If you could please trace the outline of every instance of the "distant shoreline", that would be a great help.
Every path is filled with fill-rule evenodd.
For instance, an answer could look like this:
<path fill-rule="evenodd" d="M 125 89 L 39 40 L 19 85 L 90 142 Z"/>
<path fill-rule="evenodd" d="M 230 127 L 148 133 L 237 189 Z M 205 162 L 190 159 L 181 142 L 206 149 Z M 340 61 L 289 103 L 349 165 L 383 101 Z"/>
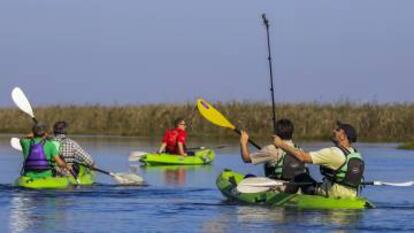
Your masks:
<path fill-rule="evenodd" d="M 193 126 L 188 130 L 191 136 L 205 138 L 220 138 L 235 137 L 234 132 L 228 129 L 218 127 L 205 120 L 194 109 L 194 104 L 152 104 L 132 106 L 102 106 L 98 105 L 88 106 L 52 106 L 35 108 L 34 110 L 38 119 L 50 126 L 57 120 L 65 120 L 69 122 L 71 134 L 84 135 L 150 137 L 160 137 L 166 128 L 170 128 L 175 117 L 184 116 L 188 118 L 193 115 L 192 120 L 188 119 L 188 123 Z M 300 103 L 298 104 L 281 104 L 277 106 L 277 118 L 289 118 L 295 123 L 295 139 L 302 141 L 326 141 L 329 137 L 337 119 L 346 122 L 355 126 L 359 134 L 359 140 L 365 142 L 405 142 L 414 141 L 414 104 L 363 104 L 341 103 L 334 104 Z M 261 102 L 233 102 L 223 103 L 211 103 L 234 124 L 241 128 L 246 128 L 254 138 L 263 139 L 270 138 L 272 132 L 271 105 Z M 30 117 L 15 108 L 0 108 L 0 133 L 16 133 L 27 132 L 30 128 L 32 123 Z"/>

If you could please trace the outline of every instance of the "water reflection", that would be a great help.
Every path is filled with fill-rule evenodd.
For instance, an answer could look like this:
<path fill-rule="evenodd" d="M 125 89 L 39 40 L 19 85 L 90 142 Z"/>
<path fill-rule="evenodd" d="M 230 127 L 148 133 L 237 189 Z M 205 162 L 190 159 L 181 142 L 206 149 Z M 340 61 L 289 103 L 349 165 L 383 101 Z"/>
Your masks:
<path fill-rule="evenodd" d="M 70 203 L 66 200 L 59 198 L 57 198 L 56 193 L 45 193 L 45 191 L 24 191 L 13 193 L 11 200 L 11 204 L 9 224 L 9 228 L 10 232 L 17 233 L 31 231 L 46 232 L 55 231 L 53 232 L 59 231 L 59 229 L 65 228 L 67 219 L 65 207 Z"/>
<path fill-rule="evenodd" d="M 154 173 L 163 176 L 163 183 L 169 185 L 183 187 L 188 183 L 187 177 L 192 175 L 197 174 L 202 171 L 206 172 L 207 171 L 211 171 L 212 168 L 211 165 L 206 165 L 202 166 L 198 165 L 164 165 L 160 166 L 143 166 L 139 167 L 135 166 L 129 166 L 134 172 L 138 172 L 139 169 L 141 169 L 143 173 L 149 174 Z"/>
<path fill-rule="evenodd" d="M 363 210 L 335 210 L 323 211 L 319 210 L 315 211 L 309 210 L 303 210 L 284 208 L 273 208 L 261 206 L 235 205 L 222 212 L 218 216 L 211 220 L 204 223 L 201 229 L 202 232 L 219 232 L 248 231 L 252 231 L 257 228 L 258 229 L 269 228 L 277 230 L 277 232 L 295 232 L 299 228 L 303 230 L 303 228 L 310 229 L 314 228 L 320 230 L 323 228 L 336 233 L 348 232 L 348 230 L 357 226 L 362 222 L 363 214 Z M 238 223 L 234 225 L 228 223 L 234 223 L 234 222 Z"/>
<path fill-rule="evenodd" d="M 171 185 L 184 186 L 184 185 L 186 182 L 186 172 L 184 169 L 180 168 L 179 169 L 171 170 L 165 170 L 164 174 L 164 178 L 166 183 Z"/>

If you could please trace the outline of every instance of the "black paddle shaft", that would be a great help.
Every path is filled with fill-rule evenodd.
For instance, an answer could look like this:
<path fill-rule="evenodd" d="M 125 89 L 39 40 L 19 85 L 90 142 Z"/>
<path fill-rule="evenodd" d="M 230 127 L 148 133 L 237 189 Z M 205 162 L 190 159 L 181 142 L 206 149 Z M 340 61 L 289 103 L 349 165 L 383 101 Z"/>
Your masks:
<path fill-rule="evenodd" d="M 69 173 L 72 175 L 75 180 L 77 180 L 77 178 L 78 178 L 76 173 L 71 169 L 68 169 Z"/>
<path fill-rule="evenodd" d="M 271 52 L 270 43 L 269 26 L 269 22 L 265 14 L 262 14 L 262 16 L 263 22 L 266 28 L 267 36 L 268 57 L 269 68 L 270 76 L 270 86 L 272 106 L 272 112 L 273 116 L 272 117 L 273 123 L 274 133 L 276 133 L 276 121 L 275 102 L 274 88 L 273 73 L 272 67 Z"/>
<path fill-rule="evenodd" d="M 89 168 L 95 171 L 103 173 L 109 175 L 111 175 L 110 172 L 97 168 L 88 166 Z"/>
<path fill-rule="evenodd" d="M 76 164 L 81 165 L 95 171 L 100 172 L 104 174 L 111 175 L 110 172 L 94 167 L 88 165 L 83 163 L 75 162 Z"/>
<path fill-rule="evenodd" d="M 316 185 L 321 185 L 324 183 L 320 182 L 315 182 L 317 183 L 311 182 L 286 182 L 286 184 L 290 184 L 302 186 L 300 185 L 313 185 L 318 184 Z M 364 181 L 366 182 L 361 182 L 360 185 L 362 186 L 375 185 L 374 181 Z"/>
<path fill-rule="evenodd" d="M 188 150 L 194 150 L 205 149 L 208 147 L 202 146 L 197 146 L 199 147 L 195 147 L 185 148 Z M 212 147 L 212 149 L 222 149 L 228 147 L 225 145 L 222 145 L 218 146 Z"/>
<path fill-rule="evenodd" d="M 248 141 L 249 143 L 255 147 L 260 150 L 261 148 L 261 146 L 260 146 L 249 138 Z M 238 134 L 241 135 L 241 134 L 240 130 L 236 128 L 236 129 L 233 130 Z"/>

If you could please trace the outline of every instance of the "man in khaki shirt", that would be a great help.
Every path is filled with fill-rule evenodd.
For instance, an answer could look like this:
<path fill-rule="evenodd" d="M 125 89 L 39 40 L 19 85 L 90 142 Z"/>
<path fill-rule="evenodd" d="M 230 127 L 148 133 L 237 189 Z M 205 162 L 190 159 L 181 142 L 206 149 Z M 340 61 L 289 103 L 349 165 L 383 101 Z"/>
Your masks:
<path fill-rule="evenodd" d="M 355 130 L 351 125 L 342 123 L 338 121 L 337 126 L 333 131 L 333 141 L 338 147 L 331 147 L 322 149 L 318 151 L 310 152 L 301 151 L 294 148 L 281 140 L 278 136 L 274 135 L 274 145 L 278 148 L 280 148 L 290 153 L 305 163 L 316 164 L 329 169 L 338 170 L 346 161 L 346 156 L 342 150 L 339 147 L 343 148 L 351 153 L 355 153 L 357 151 L 352 147 L 352 143 L 357 141 L 357 134 Z M 332 197 L 353 197 L 357 196 L 357 190 L 358 189 L 336 183 L 326 178 L 325 177 L 321 186 L 316 186 L 314 190 L 315 194 Z"/>

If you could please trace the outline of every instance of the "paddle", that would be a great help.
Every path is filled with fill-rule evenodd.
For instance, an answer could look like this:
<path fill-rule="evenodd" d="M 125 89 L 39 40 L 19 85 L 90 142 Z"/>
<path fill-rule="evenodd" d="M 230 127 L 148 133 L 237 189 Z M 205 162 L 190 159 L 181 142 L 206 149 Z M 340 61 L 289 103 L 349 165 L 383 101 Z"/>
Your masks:
<path fill-rule="evenodd" d="M 11 147 L 19 151 L 22 151 L 22 148 L 20 143 L 20 139 L 14 137 L 10 139 L 10 141 Z"/>
<path fill-rule="evenodd" d="M 203 117 L 212 123 L 218 126 L 231 129 L 235 132 L 240 135 L 241 134 L 240 130 L 224 117 L 221 113 L 205 100 L 201 98 L 197 99 L 197 106 L 200 113 Z M 255 147 L 258 149 L 261 149 L 261 147 L 249 138 L 249 143 L 250 143 Z"/>
<path fill-rule="evenodd" d="M 188 150 L 202 150 L 210 148 L 213 149 L 222 149 L 228 147 L 225 145 L 221 145 L 212 147 L 201 146 L 195 147 L 185 148 Z"/>
<path fill-rule="evenodd" d="M 86 164 L 80 163 L 76 163 L 78 164 L 86 167 L 92 170 L 111 176 L 118 184 L 125 185 L 142 185 L 144 181 L 143 178 L 135 174 L 131 173 L 116 173 L 108 171 L 98 168 L 90 166 Z"/>
<path fill-rule="evenodd" d="M 35 123 L 38 123 L 37 119 L 36 119 L 32 109 L 31 105 L 23 91 L 18 87 L 15 87 L 12 91 L 11 96 L 14 102 L 18 108 L 30 116 Z"/>
<path fill-rule="evenodd" d="M 265 177 L 251 177 L 244 179 L 238 184 L 236 188 L 238 192 L 245 193 L 255 193 L 264 192 L 269 190 L 274 187 L 283 186 L 289 183 L 297 185 L 306 185 L 312 183 L 297 183 L 286 181 L 279 180 L 275 180 Z M 368 181 L 360 183 L 363 185 L 382 186 L 386 186 L 407 187 L 414 186 L 414 181 L 400 182 L 395 182 L 375 181 Z"/>
<path fill-rule="evenodd" d="M 135 161 L 139 161 L 141 158 L 143 156 L 149 153 L 150 152 L 138 151 L 132 151 L 129 156 L 128 159 L 128 161 L 132 161 L 131 162 Z"/>
<path fill-rule="evenodd" d="M 376 181 L 368 181 L 366 182 L 362 182 L 362 185 L 382 186 L 388 186 L 405 187 L 414 186 L 414 181 L 398 182 L 394 182 Z"/>
<path fill-rule="evenodd" d="M 81 163 L 76 163 L 78 164 L 87 167 L 92 170 L 108 175 L 114 178 L 119 184 L 126 185 L 139 185 L 143 184 L 143 178 L 135 174 L 129 173 L 115 173 L 107 171 Z M 20 140 L 17 138 L 13 137 L 12 139 L 11 137 L 10 143 L 12 147 L 13 148 L 17 150 L 22 151 Z"/>

